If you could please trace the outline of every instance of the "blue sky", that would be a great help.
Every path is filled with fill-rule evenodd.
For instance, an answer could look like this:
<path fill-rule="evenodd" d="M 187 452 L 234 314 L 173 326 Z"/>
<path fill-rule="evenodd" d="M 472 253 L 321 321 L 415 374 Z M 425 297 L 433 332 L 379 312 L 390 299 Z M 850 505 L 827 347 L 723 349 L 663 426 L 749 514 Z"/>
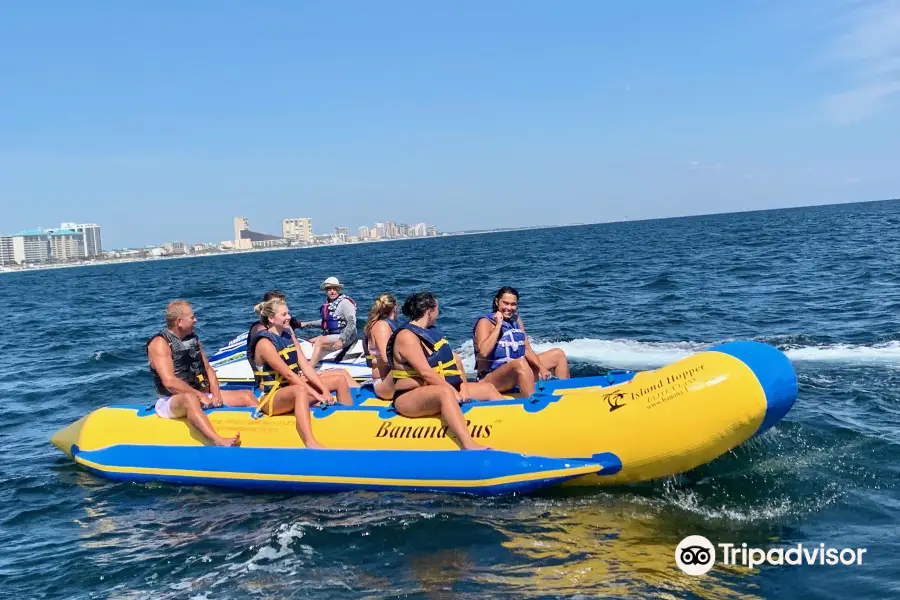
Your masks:
<path fill-rule="evenodd" d="M 605 221 L 900 197 L 896 147 L 900 132 L 900 0 L 824 0 L 794 4 L 767 0 L 668 2 L 404 1 L 323 3 L 210 1 L 134 3 L 100 0 L 74 3 L 40 1 L 7 4 L 0 19 L 0 229 L 4 232 L 71 221 L 100 223 L 106 248 L 171 241 L 218 241 L 232 237 L 232 217 L 247 216 L 255 230 L 279 232 L 282 217 L 312 216 L 316 233 L 385 220 L 434 223 L 444 230 Z"/>

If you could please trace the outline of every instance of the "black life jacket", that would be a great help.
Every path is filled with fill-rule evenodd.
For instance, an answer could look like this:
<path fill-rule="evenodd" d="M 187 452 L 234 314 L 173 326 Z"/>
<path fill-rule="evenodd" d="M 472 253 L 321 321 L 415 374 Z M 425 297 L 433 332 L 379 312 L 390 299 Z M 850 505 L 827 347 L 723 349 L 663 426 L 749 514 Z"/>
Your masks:
<path fill-rule="evenodd" d="M 198 391 L 205 391 L 207 387 L 205 368 L 202 357 L 200 342 L 194 333 L 189 334 L 185 339 L 181 339 L 165 327 L 147 341 L 147 348 L 155 338 L 160 337 L 166 340 L 171 350 L 175 376 L 179 379 Z M 156 370 L 150 365 L 157 394 L 161 396 L 171 396 L 175 394 L 166 388 Z"/>

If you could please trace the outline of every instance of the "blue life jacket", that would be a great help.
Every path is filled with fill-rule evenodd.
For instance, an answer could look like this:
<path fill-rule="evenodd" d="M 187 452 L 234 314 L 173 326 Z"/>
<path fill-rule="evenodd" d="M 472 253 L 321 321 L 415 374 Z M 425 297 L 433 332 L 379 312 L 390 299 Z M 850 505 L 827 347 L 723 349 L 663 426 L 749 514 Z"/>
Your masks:
<path fill-rule="evenodd" d="M 427 357 L 428 365 L 452 385 L 460 385 L 463 381 L 462 374 L 457 367 L 452 348 L 441 330 L 434 326 L 426 329 L 409 323 L 405 323 L 397 328 L 387 343 L 387 359 L 392 372 L 392 376 L 395 382 L 400 379 L 412 378 L 421 380 L 421 375 L 412 368 L 404 369 L 397 369 L 394 358 L 394 346 L 397 335 L 404 329 L 411 331 L 418 336 L 423 346 L 432 352 Z"/>
<path fill-rule="evenodd" d="M 259 334 L 261 330 L 265 330 L 267 328 L 259 321 L 255 321 L 248 329 L 246 340 L 246 346 L 245 357 L 250 363 L 252 369 L 256 370 L 255 355 L 255 348 L 259 338 Z M 252 331 L 256 328 L 263 328 L 256 331 L 257 332 Z"/>
<path fill-rule="evenodd" d="M 501 333 L 496 344 L 492 350 L 484 355 L 485 359 L 491 362 L 485 369 L 479 369 L 480 372 L 489 373 L 497 369 L 508 362 L 526 355 L 526 336 L 524 331 L 519 327 L 517 314 L 512 321 L 504 319 L 501 328 Z M 482 355 L 475 341 L 475 330 L 480 319 L 487 319 L 494 325 L 494 313 L 484 313 L 477 318 L 473 330 L 473 342 L 475 346 L 476 359 Z"/>
<path fill-rule="evenodd" d="M 326 299 L 321 308 L 322 327 L 328 335 L 336 334 L 340 334 L 347 325 L 347 320 L 337 315 L 337 308 L 342 300 L 347 299 L 356 307 L 355 301 L 345 294 L 341 294 L 332 301 Z"/>
<path fill-rule="evenodd" d="M 285 331 L 279 336 L 265 329 L 257 333 L 256 338 L 264 338 L 270 341 L 289 368 L 295 372 L 299 372 L 297 350 L 294 345 L 289 332 Z M 264 362 L 261 366 L 254 365 L 257 384 L 266 399 L 284 384 L 285 380 L 283 376 L 272 368 L 268 363 Z"/>
<path fill-rule="evenodd" d="M 368 344 L 368 335 L 364 335 L 362 338 L 363 352 L 368 367 L 375 368 L 376 366 L 376 361 L 380 361 L 383 364 L 389 362 L 385 357 L 381 357 L 376 354 L 378 352 L 377 348 L 374 348 L 370 351 Z M 387 323 L 391 329 L 392 334 L 397 331 L 400 326 L 400 322 L 393 319 L 383 319 L 383 321 Z"/>
<path fill-rule="evenodd" d="M 166 327 L 146 341 L 147 348 L 155 338 L 160 337 L 166 340 L 171 350 L 174 372 L 176 377 L 194 389 L 200 391 L 206 391 L 207 384 L 205 367 L 202 358 L 200 341 L 194 333 L 189 334 L 186 338 L 181 339 Z M 154 381 L 155 388 L 158 395 L 163 396 L 171 396 L 176 394 L 164 386 L 161 378 L 151 363 L 150 368 Z"/>

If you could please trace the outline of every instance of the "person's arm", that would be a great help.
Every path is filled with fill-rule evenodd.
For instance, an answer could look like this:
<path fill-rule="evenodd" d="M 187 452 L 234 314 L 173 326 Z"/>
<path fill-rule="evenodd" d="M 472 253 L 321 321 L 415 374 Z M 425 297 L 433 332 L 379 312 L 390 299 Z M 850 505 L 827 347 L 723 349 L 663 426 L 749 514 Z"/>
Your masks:
<path fill-rule="evenodd" d="M 469 394 L 468 394 L 466 373 L 460 356 L 455 351 L 453 355 L 458 369 L 461 375 L 462 381 L 457 397 L 460 402 L 466 402 L 469 398 Z"/>
<path fill-rule="evenodd" d="M 309 388 L 314 398 L 323 401 L 328 401 L 331 397 L 331 393 L 327 389 L 315 370 L 305 356 L 298 341 L 294 335 L 292 330 L 290 334 L 296 349 L 298 367 L 302 374 L 306 376 Z"/>
<path fill-rule="evenodd" d="M 395 341 L 395 352 L 399 352 L 401 360 L 417 372 L 426 385 L 451 385 L 429 365 L 418 336 L 409 331 L 405 330 L 399 333 Z"/>
<path fill-rule="evenodd" d="M 157 337 L 150 344 L 148 350 L 148 354 L 150 362 L 160 378 L 164 387 L 174 395 L 184 393 L 193 394 L 206 401 L 206 397 L 201 394 L 201 393 L 177 377 L 176 378 L 171 350 L 167 342 L 162 337 Z"/>
<path fill-rule="evenodd" d="M 336 345 L 337 348 L 346 347 L 357 338 L 356 308 L 351 301 L 344 299 L 338 306 L 336 311 L 338 316 L 346 321 L 346 326 L 341 330 L 340 337 L 340 345 Z"/>
<path fill-rule="evenodd" d="M 480 319 L 475 330 L 475 345 L 479 352 L 478 357 L 487 358 L 496 346 L 501 335 L 503 322 L 502 313 L 498 312 L 494 316 L 494 325 L 486 318 Z"/>
<path fill-rule="evenodd" d="M 538 370 L 539 376 L 542 379 L 549 379 L 552 375 L 550 371 L 542 364 L 539 357 L 532 347 L 524 328 L 521 318 L 518 318 L 518 324 L 520 328 L 525 336 L 525 345 L 526 349 L 525 358 L 529 364 Z"/>
<path fill-rule="evenodd" d="M 224 402 L 221 396 L 221 391 L 215 370 L 211 366 L 205 353 L 198 341 L 205 371 L 205 376 L 208 382 L 209 392 L 213 398 L 212 406 L 217 407 L 223 406 Z"/>
<path fill-rule="evenodd" d="M 290 385 L 302 385 L 303 381 L 287 364 L 282 358 L 271 341 L 264 338 L 257 341 L 256 354 L 257 361 L 266 363 L 276 372 L 282 376 Z"/>

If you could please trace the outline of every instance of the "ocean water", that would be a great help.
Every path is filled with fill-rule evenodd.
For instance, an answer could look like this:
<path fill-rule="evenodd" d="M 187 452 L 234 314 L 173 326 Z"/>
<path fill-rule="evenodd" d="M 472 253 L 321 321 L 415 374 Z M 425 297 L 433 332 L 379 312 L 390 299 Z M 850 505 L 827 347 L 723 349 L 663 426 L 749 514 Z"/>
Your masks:
<path fill-rule="evenodd" d="M 0 337 L 0 388 L 4 411 L 0 432 L 0 597 L 19 598 L 595 598 L 616 597 L 723 598 L 885 598 L 900 593 L 898 464 L 900 455 L 900 201 L 612 224 L 6 274 L 0 277 L 0 305 L 7 335 Z M 253 305 L 267 288 L 283 288 L 294 314 L 312 320 L 322 299 L 317 284 L 331 274 L 340 277 L 364 313 L 377 293 L 431 289 L 441 298 L 441 324 L 471 367 L 471 326 L 501 284 L 519 287 L 521 314 L 538 347 L 564 347 L 577 375 L 658 367 L 724 339 L 757 339 L 786 351 L 798 373 L 801 394 L 795 407 L 774 430 L 702 467 L 679 476 L 622 488 L 547 492 L 531 496 L 480 499 L 424 494 L 272 495 L 190 487 L 112 483 L 78 469 L 48 443 L 51 433 L 102 404 L 149 401 L 153 394 L 143 344 L 162 324 L 164 305 L 177 296 L 192 301 L 206 348 L 219 347 L 250 324 Z M 674 565 L 674 548 L 689 533 L 749 546 L 795 545 L 866 548 L 862 566 L 717 567 L 701 578 L 686 576 Z"/>

